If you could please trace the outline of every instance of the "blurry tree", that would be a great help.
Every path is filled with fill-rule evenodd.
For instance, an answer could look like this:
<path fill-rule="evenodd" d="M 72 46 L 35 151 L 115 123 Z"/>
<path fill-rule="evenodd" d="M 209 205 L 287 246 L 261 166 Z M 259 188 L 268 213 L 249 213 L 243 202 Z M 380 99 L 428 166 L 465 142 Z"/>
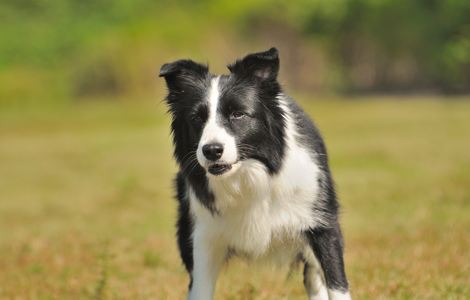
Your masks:
<path fill-rule="evenodd" d="M 0 99 L 67 99 L 78 97 L 119 95 L 149 90 L 155 70 L 163 60 L 182 55 L 217 63 L 227 60 L 223 55 L 237 55 L 241 49 L 253 51 L 274 45 L 282 48 L 284 65 L 282 69 L 289 84 L 296 83 L 295 88 L 323 91 L 327 88 L 344 92 L 394 92 L 411 91 L 470 92 L 470 0 L 316 0 L 278 1 L 258 0 L 202 0 L 198 1 L 142 0 L 6 0 L 0 2 Z"/>
<path fill-rule="evenodd" d="M 470 0 L 333 0 L 329 1 L 315 0 L 307 0 L 295 6 L 286 5 L 286 10 L 290 11 L 290 20 L 298 25 L 305 33 L 323 41 L 328 53 L 332 54 L 331 59 L 340 69 L 340 82 L 343 89 L 349 91 L 372 91 L 437 90 L 447 92 L 470 92 Z"/>

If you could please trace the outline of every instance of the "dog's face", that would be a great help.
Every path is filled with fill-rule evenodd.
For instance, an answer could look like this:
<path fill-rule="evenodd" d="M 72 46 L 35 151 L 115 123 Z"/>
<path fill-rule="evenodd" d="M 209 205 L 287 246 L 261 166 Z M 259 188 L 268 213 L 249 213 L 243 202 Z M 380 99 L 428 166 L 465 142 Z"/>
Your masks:
<path fill-rule="evenodd" d="M 234 173 L 250 158 L 262 162 L 270 172 L 275 172 L 279 167 L 283 146 L 283 115 L 276 99 L 281 90 L 277 80 L 279 61 L 277 50 L 273 48 L 265 52 L 251 54 L 229 66 L 230 75 L 217 76 L 210 74 L 207 67 L 188 60 L 181 60 L 161 66 L 160 76 L 164 76 L 169 90 L 167 100 L 173 119 L 172 126 L 175 148 L 175 156 L 183 172 L 189 173 L 200 165 L 209 176 L 224 177 Z"/>

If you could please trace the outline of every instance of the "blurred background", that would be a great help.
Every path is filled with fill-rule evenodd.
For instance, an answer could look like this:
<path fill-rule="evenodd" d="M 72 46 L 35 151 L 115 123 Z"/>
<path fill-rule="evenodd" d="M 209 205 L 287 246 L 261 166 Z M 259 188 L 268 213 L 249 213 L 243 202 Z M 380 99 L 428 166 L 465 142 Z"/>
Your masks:
<path fill-rule="evenodd" d="M 226 65 L 247 54 L 275 46 L 280 50 L 281 68 L 280 81 L 288 93 L 296 97 L 321 128 L 329 148 L 331 164 L 341 198 L 347 267 L 355 299 L 467 299 L 470 295 L 470 100 L 470 0 L 393 0 L 205 1 L 8 0 L 0 3 L 0 299 L 183 299 L 188 281 L 178 256 L 174 235 L 175 209 L 171 179 L 177 168 L 173 162 L 164 84 L 157 76 L 161 64 L 184 57 L 208 64 L 213 73 L 227 73 Z M 218 285 L 217 299 L 305 299 L 300 271 L 287 280 L 284 273 L 236 261 L 224 271 Z"/>

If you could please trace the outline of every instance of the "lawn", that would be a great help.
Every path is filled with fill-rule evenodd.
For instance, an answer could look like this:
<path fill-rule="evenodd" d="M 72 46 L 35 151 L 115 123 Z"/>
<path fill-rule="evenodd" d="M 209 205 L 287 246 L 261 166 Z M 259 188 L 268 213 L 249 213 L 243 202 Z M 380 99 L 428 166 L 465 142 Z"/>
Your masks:
<path fill-rule="evenodd" d="M 163 104 L 156 97 L 132 103 L 108 101 L 82 103 L 60 108 L 45 108 L 38 110 L 11 108 L 0 110 L 0 299 L 184 299 L 188 278 L 179 259 L 174 236 L 175 202 L 172 198 L 172 178 L 176 168 L 172 159 L 168 117 Z M 346 245 L 346 264 L 354 299 L 468 299 L 470 295 L 470 146 L 470 101 L 462 99 L 416 98 L 399 99 L 381 98 L 377 99 L 324 99 L 303 103 L 322 130 L 330 152 L 330 159 L 342 206 L 342 221 Z M 224 269 L 219 280 L 216 299 L 305 299 L 300 269 L 287 279 L 285 271 L 235 260 Z"/>

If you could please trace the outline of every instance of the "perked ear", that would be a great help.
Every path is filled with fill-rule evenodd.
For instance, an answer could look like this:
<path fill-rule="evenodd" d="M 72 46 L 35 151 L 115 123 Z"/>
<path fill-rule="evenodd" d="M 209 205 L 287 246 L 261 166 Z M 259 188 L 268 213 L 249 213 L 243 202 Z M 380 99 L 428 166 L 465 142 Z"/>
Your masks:
<path fill-rule="evenodd" d="M 231 73 L 235 74 L 242 77 L 254 78 L 258 79 L 262 81 L 269 80 L 276 80 L 279 69 L 279 63 L 278 50 L 273 47 L 266 51 L 250 54 L 230 65 L 228 67 Z"/>
<path fill-rule="evenodd" d="M 177 61 L 163 64 L 160 69 L 159 77 L 164 77 L 170 90 L 176 87 L 186 84 L 191 84 L 206 77 L 208 73 L 208 68 L 206 65 L 202 65 L 191 60 L 179 60 Z"/>

